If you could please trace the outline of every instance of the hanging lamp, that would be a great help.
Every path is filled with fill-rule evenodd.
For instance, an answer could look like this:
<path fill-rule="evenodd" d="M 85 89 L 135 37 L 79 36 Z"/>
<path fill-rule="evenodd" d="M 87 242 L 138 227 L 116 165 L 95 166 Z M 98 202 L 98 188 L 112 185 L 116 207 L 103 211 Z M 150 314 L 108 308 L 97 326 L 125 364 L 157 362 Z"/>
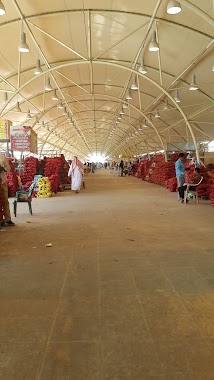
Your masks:
<path fill-rule="evenodd" d="M 42 72 L 40 61 L 41 60 L 37 59 L 36 66 L 35 71 L 34 69 L 34 74 L 37 75 L 41 74 Z"/>
<path fill-rule="evenodd" d="M 152 33 L 151 41 L 149 45 L 149 51 L 154 52 L 158 51 L 159 49 L 159 44 L 157 42 L 156 37 L 156 33 L 154 30 Z"/>
<path fill-rule="evenodd" d="M 59 100 L 56 92 L 56 89 L 53 90 L 52 100 L 57 101 Z"/>
<path fill-rule="evenodd" d="M 170 14 L 176 14 L 180 13 L 182 9 L 181 6 L 180 2 L 175 0 L 170 0 L 167 6 L 167 13 Z"/>
<path fill-rule="evenodd" d="M 128 90 L 126 96 L 126 100 L 132 100 L 132 96 L 131 95 L 130 90 Z"/>
<path fill-rule="evenodd" d="M 4 5 L 2 1 L 0 1 L 0 16 L 4 15 L 6 13 Z"/>
<path fill-rule="evenodd" d="M 65 116 L 67 116 L 67 112 L 66 107 L 64 107 L 63 114 Z"/>
<path fill-rule="evenodd" d="M 58 109 L 63 109 L 64 107 L 61 101 L 57 106 Z"/>
<path fill-rule="evenodd" d="M 124 103 L 122 106 L 123 109 L 128 109 L 128 104 Z"/>
<path fill-rule="evenodd" d="M 135 90 L 133 91 L 138 90 L 138 87 L 136 83 L 136 76 L 134 75 L 132 80 L 133 80 L 131 87 L 131 90 Z"/>
<path fill-rule="evenodd" d="M 177 89 L 175 92 L 174 101 L 175 99 L 176 103 L 180 103 L 181 102 L 179 97 L 179 93 Z"/>
<path fill-rule="evenodd" d="M 193 73 L 192 78 L 192 80 L 190 84 L 189 90 L 192 91 L 198 90 L 198 87 L 196 81 L 196 77 Z"/>
<path fill-rule="evenodd" d="M 168 111 L 169 109 L 168 100 L 166 100 L 166 102 L 164 106 L 164 110 Z"/>
<path fill-rule="evenodd" d="M 214 65 L 213 63 L 212 70 L 214 73 Z"/>
<path fill-rule="evenodd" d="M 141 58 L 141 64 L 138 70 L 141 74 L 147 74 L 147 71 L 144 65 L 144 60 L 145 59 Z"/>
<path fill-rule="evenodd" d="M 30 110 L 28 108 L 28 114 L 27 112 L 26 120 L 30 120 L 32 117 L 30 113 Z"/>
<path fill-rule="evenodd" d="M 26 41 L 26 36 L 25 32 L 22 32 L 21 35 L 21 39 L 20 43 L 18 47 L 18 51 L 22 53 L 26 53 L 29 52 L 29 47 Z"/>
<path fill-rule="evenodd" d="M 8 100 L 8 96 L 7 92 L 4 92 L 3 100 L 2 104 L 3 103 L 4 106 L 6 104 Z"/>
<path fill-rule="evenodd" d="M 48 91 L 52 91 L 52 87 L 50 83 L 50 78 L 48 77 L 46 77 L 45 86 L 45 90 Z"/>
<path fill-rule="evenodd" d="M 16 112 L 22 112 L 20 106 L 19 102 L 17 101 L 15 109 Z"/>
<path fill-rule="evenodd" d="M 160 118 L 160 114 L 158 109 L 155 113 L 155 118 Z"/>

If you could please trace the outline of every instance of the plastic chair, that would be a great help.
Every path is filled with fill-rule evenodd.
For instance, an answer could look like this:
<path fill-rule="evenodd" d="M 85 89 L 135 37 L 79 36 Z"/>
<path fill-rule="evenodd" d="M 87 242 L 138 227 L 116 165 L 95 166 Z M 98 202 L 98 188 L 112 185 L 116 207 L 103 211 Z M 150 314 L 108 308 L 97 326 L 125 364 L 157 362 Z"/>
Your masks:
<path fill-rule="evenodd" d="M 24 190 L 18 191 L 16 193 L 16 198 L 13 203 L 14 207 L 14 214 L 16 218 L 17 212 L 17 203 L 20 202 L 27 202 L 28 204 L 29 211 L 32 216 L 32 208 L 31 204 L 32 200 L 32 196 L 35 184 L 34 185 L 34 181 L 29 188 L 25 192 Z"/>
<path fill-rule="evenodd" d="M 200 185 L 203 180 L 203 175 L 200 180 L 197 184 L 187 184 L 187 188 L 184 195 L 184 203 L 187 204 L 187 202 L 188 194 L 192 194 L 194 197 L 196 203 L 198 204 L 199 202 L 197 191 L 197 186 Z M 191 186 L 191 190 L 190 188 Z M 195 189 L 192 189 L 193 188 Z"/>

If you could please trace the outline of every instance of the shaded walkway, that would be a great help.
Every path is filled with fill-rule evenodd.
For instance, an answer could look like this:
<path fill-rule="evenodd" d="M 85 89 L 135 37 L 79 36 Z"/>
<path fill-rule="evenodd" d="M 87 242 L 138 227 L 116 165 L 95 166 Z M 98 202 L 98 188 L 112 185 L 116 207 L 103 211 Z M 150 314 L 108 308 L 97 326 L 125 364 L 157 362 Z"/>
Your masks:
<path fill-rule="evenodd" d="M 62 193 L 51 199 L 33 199 L 34 215 L 30 223 L 25 223 L 29 218 L 26 205 L 18 205 L 17 227 L 0 232 L 0 378 L 20 380 L 42 379 L 51 380 L 94 380 L 189 379 L 213 379 L 214 367 L 213 355 L 214 319 L 214 270 L 213 208 L 207 203 L 182 205 L 176 201 L 176 196 L 159 186 L 153 185 L 134 178 L 113 177 L 108 170 L 102 170 L 86 178 L 86 189 L 79 194 Z M 45 248 L 45 243 L 53 243 L 52 248 Z"/>

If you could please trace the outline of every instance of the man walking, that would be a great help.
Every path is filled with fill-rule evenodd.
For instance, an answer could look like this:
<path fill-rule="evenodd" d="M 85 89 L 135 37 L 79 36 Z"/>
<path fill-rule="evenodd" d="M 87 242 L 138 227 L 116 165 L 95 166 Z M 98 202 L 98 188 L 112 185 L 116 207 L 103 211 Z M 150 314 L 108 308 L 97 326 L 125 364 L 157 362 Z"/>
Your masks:
<path fill-rule="evenodd" d="M 6 159 L 6 157 L 0 154 L 0 176 L 1 182 L 0 180 L 1 192 L 3 208 L 3 213 L 4 219 L 0 221 L 0 226 L 15 226 L 15 224 L 11 221 L 11 217 L 9 204 L 8 199 L 8 192 L 7 179 L 6 172 L 10 171 L 10 166 Z"/>
<path fill-rule="evenodd" d="M 179 194 L 180 194 L 180 188 L 183 187 L 183 186 L 185 182 L 185 166 L 184 168 L 185 154 L 183 153 L 179 153 L 179 159 L 176 161 L 175 166 L 176 175 L 177 181 L 177 185 Z M 179 199 L 181 202 L 182 200 L 179 195 Z"/>

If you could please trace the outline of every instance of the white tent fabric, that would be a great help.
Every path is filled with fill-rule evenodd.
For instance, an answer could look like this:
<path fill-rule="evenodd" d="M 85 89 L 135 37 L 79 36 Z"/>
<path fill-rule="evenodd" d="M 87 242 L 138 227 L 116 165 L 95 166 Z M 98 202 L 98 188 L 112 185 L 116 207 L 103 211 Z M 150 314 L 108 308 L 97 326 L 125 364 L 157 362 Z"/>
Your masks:
<path fill-rule="evenodd" d="M 179 0 L 182 11 L 174 16 L 167 13 L 168 0 L 71 0 L 39 0 L 35 1 L 23 0 L 3 1 L 7 13 L 0 17 L 0 42 L 1 46 L 0 81 L 1 119 L 7 118 L 15 124 L 31 125 L 39 136 L 39 155 L 51 152 L 60 152 L 69 157 L 76 153 L 81 159 L 90 154 L 99 153 L 116 159 L 121 153 L 128 156 L 161 150 L 166 151 L 168 142 L 178 150 L 179 143 L 193 143 L 197 152 L 199 142 L 214 140 L 214 70 L 213 48 L 214 42 L 213 0 Z M 30 51 L 26 53 L 18 53 L 21 32 L 26 33 L 26 40 Z M 156 53 L 148 50 L 152 34 L 155 30 L 160 49 Z M 198 91 L 190 91 L 189 86 L 194 74 L 198 87 Z M 34 74 L 37 58 L 41 63 L 42 72 L 39 76 Z M 48 92 L 44 89 L 48 77 L 53 90 Z M 142 57 L 147 74 L 139 73 Z M 14 109 L 18 100 L 22 111 L 18 112 Z M 134 80 L 137 86 L 137 90 L 129 90 Z M 55 89 L 59 100 L 51 100 Z M 132 99 L 126 100 L 127 90 L 131 92 Z M 25 120 L 29 109 L 33 119 Z M 5 90 L 8 95 L 8 101 L 3 104 Z M 180 103 L 176 102 L 175 95 L 180 98 Z M 64 108 L 57 108 L 62 101 Z"/>

